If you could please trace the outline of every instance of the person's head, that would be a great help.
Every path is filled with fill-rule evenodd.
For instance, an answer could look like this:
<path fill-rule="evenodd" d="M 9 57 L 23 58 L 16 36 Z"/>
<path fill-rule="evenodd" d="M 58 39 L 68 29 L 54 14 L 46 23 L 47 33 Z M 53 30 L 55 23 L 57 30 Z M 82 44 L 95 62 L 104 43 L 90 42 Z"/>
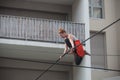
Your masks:
<path fill-rule="evenodd" d="M 60 36 L 63 38 L 65 38 L 67 35 L 66 31 L 62 28 L 61 27 L 58 31 Z"/>

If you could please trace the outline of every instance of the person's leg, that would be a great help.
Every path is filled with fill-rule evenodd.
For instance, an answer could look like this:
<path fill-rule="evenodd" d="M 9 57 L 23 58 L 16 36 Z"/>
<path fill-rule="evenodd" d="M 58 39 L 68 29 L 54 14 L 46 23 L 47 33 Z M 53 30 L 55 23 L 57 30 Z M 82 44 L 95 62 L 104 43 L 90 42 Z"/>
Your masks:
<path fill-rule="evenodd" d="M 82 64 L 81 63 L 83 58 L 79 56 L 77 55 L 79 54 L 74 53 L 75 64 L 78 65 Z"/>
<path fill-rule="evenodd" d="M 91 54 L 89 54 L 85 49 L 84 51 L 85 55 L 87 55 L 91 56 Z"/>

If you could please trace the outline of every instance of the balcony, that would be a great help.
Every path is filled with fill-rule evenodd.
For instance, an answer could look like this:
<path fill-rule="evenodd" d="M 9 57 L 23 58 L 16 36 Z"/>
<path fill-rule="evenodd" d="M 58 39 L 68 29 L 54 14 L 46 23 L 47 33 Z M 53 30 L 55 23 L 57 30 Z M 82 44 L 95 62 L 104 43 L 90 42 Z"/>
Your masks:
<path fill-rule="evenodd" d="M 85 24 L 83 23 L 74 23 L 70 21 L 63 21 L 47 19 L 38 18 L 24 17 L 18 16 L 4 15 L 0 15 L 0 36 L 1 38 L 14 39 L 27 40 L 48 42 L 58 43 L 62 43 L 65 41 L 59 37 L 58 33 L 58 29 L 61 27 L 65 29 L 68 33 L 72 33 L 73 34 L 81 40 L 81 41 L 85 40 Z"/>

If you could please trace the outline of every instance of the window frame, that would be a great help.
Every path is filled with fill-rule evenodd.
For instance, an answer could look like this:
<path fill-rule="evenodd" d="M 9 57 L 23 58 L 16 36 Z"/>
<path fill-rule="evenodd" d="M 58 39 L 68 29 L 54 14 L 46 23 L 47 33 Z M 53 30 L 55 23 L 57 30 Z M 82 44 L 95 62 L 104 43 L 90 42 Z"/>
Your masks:
<path fill-rule="evenodd" d="M 101 6 L 97 6 L 93 5 L 94 0 L 89 0 L 89 17 L 92 19 L 104 19 L 105 17 L 105 13 L 104 4 L 104 0 L 102 0 Z M 101 16 L 102 14 L 101 18 L 95 17 L 93 14 L 93 8 L 100 8 L 102 11 L 102 13 Z"/>

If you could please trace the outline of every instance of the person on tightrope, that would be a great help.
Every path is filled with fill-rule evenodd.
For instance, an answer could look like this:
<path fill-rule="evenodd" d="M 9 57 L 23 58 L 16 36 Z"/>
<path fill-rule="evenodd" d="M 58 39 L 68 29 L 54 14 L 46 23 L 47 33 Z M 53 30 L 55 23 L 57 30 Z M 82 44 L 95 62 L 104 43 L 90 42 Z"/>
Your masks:
<path fill-rule="evenodd" d="M 80 40 L 77 39 L 74 35 L 70 34 L 67 33 L 64 29 L 60 28 L 59 31 L 59 36 L 60 34 L 61 38 L 64 38 L 65 44 L 65 48 L 63 54 L 67 53 L 69 48 L 70 50 L 70 52 L 69 53 L 74 55 L 74 57 L 76 65 L 80 65 L 81 62 L 84 56 L 87 55 L 91 56 L 87 51 L 83 49 L 83 45 L 81 44 Z M 76 47 L 76 48 L 73 47 L 77 46 Z M 59 57 L 62 58 L 62 56 Z M 79 46 L 78 47 L 78 45 L 79 45 Z"/>

